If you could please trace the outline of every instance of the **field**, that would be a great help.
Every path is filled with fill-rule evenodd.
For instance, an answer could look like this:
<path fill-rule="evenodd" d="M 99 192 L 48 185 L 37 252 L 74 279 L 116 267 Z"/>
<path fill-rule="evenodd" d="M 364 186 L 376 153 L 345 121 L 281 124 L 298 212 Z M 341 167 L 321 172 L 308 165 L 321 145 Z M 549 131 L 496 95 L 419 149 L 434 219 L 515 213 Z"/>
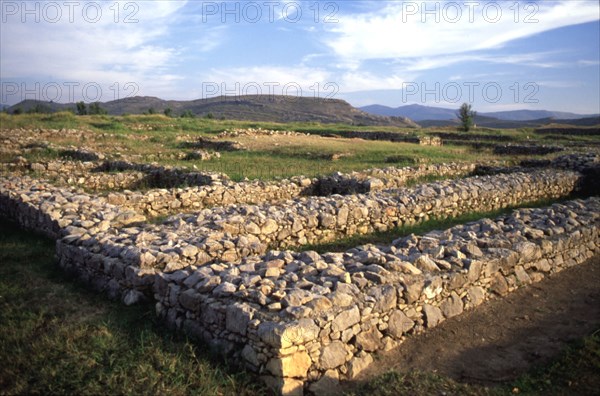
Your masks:
<path fill-rule="evenodd" d="M 0 362 L 0 394 L 260 394 L 306 392 L 357 395 L 428 394 L 592 394 L 600 384 L 600 311 L 597 198 L 589 196 L 598 165 L 599 134 L 573 136 L 536 133 L 535 129 L 509 130 L 478 129 L 468 134 L 448 128 L 407 129 L 312 123 L 280 124 L 148 115 L 88 116 L 57 114 L 0 115 L 0 306 Z M 512 353 L 521 338 L 532 355 L 521 359 L 516 369 L 491 367 L 487 372 L 449 370 L 460 353 L 475 367 L 486 366 L 468 354 L 472 344 L 459 342 L 477 330 L 483 332 L 478 355 L 500 356 Z M 575 328 L 568 337 L 558 331 L 566 319 Z M 407 329 L 395 331 L 392 317 L 401 317 Z M 412 283 L 422 282 L 415 298 L 411 297 Z M 475 265 L 494 261 L 503 269 Z M 544 295 L 535 305 L 519 303 Z M 379 306 L 392 289 L 393 301 Z M 497 247 L 513 253 L 499 257 Z M 496 322 L 500 312 L 506 319 L 501 325 Z M 466 276 L 464 285 L 451 281 Z M 440 284 L 435 294 L 427 285 Z M 358 321 L 347 319 L 360 310 Z M 551 321 L 552 311 L 564 313 Z M 345 301 L 353 292 L 356 302 Z"/>
<path fill-rule="evenodd" d="M 156 162 L 162 165 L 196 167 L 200 170 L 222 172 L 237 181 L 244 178 L 269 180 L 299 175 L 312 176 L 392 166 L 409 166 L 422 161 L 436 163 L 459 161 L 467 162 L 500 160 L 505 161 L 519 160 L 523 156 L 497 155 L 489 148 L 475 148 L 452 142 L 441 147 L 422 146 L 413 144 L 383 141 L 368 141 L 319 136 L 342 136 L 344 132 L 356 131 L 375 132 L 394 132 L 404 136 L 429 136 L 441 132 L 464 139 L 464 135 L 454 130 L 434 129 L 422 130 L 309 123 L 282 124 L 203 119 L 170 118 L 157 115 L 136 115 L 120 117 L 106 116 L 75 116 L 69 113 L 58 113 L 51 115 L 32 114 L 16 116 L 0 115 L 3 129 L 30 128 L 78 129 L 93 132 L 85 135 L 81 139 L 57 136 L 51 142 L 61 146 L 80 146 L 138 162 Z M 222 151 L 220 157 L 205 161 L 186 161 L 177 157 L 184 157 L 192 150 L 186 147 L 185 142 L 201 136 L 210 137 L 227 130 L 241 129 L 260 128 L 267 130 L 292 131 L 316 134 L 308 136 L 271 135 L 260 138 L 253 136 L 240 136 L 226 139 L 241 142 L 248 149 L 241 151 Z M 500 144 L 507 142 L 517 144 L 549 144 L 548 135 L 537 135 L 530 129 L 517 130 L 489 130 L 477 131 L 478 138 L 468 138 L 472 143 L 498 140 Z M 60 157 L 56 149 L 31 151 L 23 156 L 30 160 L 45 160 Z M 600 136 L 569 136 L 571 143 L 576 142 L 596 146 L 600 143 Z M 330 160 L 333 154 L 341 154 L 338 160 Z M 400 157 L 397 163 L 392 157 Z"/>

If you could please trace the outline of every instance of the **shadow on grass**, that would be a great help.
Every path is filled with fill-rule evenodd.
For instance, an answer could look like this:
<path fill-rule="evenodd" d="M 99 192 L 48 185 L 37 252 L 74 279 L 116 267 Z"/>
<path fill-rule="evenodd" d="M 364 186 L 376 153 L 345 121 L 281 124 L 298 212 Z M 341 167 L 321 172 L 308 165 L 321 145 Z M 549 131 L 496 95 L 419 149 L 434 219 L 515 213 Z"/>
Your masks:
<path fill-rule="evenodd" d="M 172 333 L 155 318 L 153 304 L 130 307 L 107 300 L 105 295 L 97 294 L 63 273 L 57 266 L 54 256 L 54 243 L 48 239 L 19 230 L 15 225 L 0 219 L 0 362 L 0 389 L 6 394 L 195 394 L 254 395 L 266 393 L 253 376 L 210 352 L 204 344 L 191 342 L 182 335 Z"/>

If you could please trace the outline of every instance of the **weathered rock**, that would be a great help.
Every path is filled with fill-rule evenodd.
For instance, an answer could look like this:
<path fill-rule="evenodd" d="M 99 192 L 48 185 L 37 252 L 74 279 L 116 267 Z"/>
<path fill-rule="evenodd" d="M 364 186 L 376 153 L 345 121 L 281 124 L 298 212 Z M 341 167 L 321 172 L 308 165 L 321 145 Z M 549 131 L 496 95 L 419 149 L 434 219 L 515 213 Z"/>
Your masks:
<path fill-rule="evenodd" d="M 335 332 L 342 331 L 359 322 L 360 320 L 360 312 L 357 306 L 355 306 L 347 310 L 343 311 L 336 316 L 332 324 L 332 330 Z"/>
<path fill-rule="evenodd" d="M 396 338 L 402 338 L 403 334 L 407 332 L 413 328 L 414 322 L 410 319 L 400 310 L 394 310 L 391 314 L 388 323 L 388 332 Z"/>
<path fill-rule="evenodd" d="M 440 306 L 441 311 L 445 318 L 450 318 L 454 316 L 459 315 L 463 310 L 463 304 L 461 299 L 454 291 L 448 298 L 444 300 Z"/>
<path fill-rule="evenodd" d="M 335 368 L 340 366 L 346 362 L 347 352 L 345 348 L 343 343 L 339 341 L 334 341 L 326 346 L 322 348 L 320 357 L 319 361 L 321 368 L 326 370 Z"/>
<path fill-rule="evenodd" d="M 376 327 L 372 327 L 368 330 L 360 333 L 356 336 L 356 346 L 360 349 L 368 352 L 372 352 L 381 349 L 381 339 L 383 336 Z"/>
<path fill-rule="evenodd" d="M 284 357 L 272 358 L 266 365 L 267 370 L 272 374 L 279 377 L 291 377 L 302 378 L 306 377 L 308 370 L 312 363 L 309 355 L 304 350 Z"/>
<path fill-rule="evenodd" d="M 423 305 L 423 311 L 424 315 L 425 323 L 428 328 L 435 327 L 444 320 L 443 314 L 439 308 L 428 304 Z"/>

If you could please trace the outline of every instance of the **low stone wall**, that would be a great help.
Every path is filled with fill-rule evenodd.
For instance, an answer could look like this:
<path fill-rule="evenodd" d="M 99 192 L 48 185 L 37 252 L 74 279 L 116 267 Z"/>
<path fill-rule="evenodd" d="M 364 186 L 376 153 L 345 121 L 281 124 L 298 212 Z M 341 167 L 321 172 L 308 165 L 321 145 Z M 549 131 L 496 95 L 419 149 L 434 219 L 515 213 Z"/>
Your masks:
<path fill-rule="evenodd" d="M 480 304 L 494 295 L 502 296 L 528 283 L 539 281 L 549 274 L 582 262 L 600 252 L 600 198 L 591 198 L 553 205 L 543 209 L 521 209 L 495 220 L 486 219 L 442 231 L 431 232 L 421 237 L 411 236 L 394 241 L 390 246 L 362 246 L 343 253 L 287 252 L 272 252 L 261 258 L 249 258 L 240 264 L 230 265 L 221 263 L 157 275 L 154 288 L 158 314 L 171 326 L 213 344 L 245 364 L 279 393 L 301 395 L 305 389 L 321 395 L 340 380 L 353 378 L 373 360 L 372 353 L 393 348 L 407 336 L 419 333 Z"/>
<path fill-rule="evenodd" d="M 229 179 L 225 174 L 210 172 L 190 172 L 189 170 L 175 167 L 162 166 L 154 164 L 138 164 L 125 161 L 106 161 L 93 170 L 99 172 L 112 172 L 135 171 L 145 173 L 145 184 L 150 187 L 171 188 L 182 185 L 197 186 L 208 185 L 218 181 L 228 180 Z"/>
<path fill-rule="evenodd" d="M 0 177 L 0 216 L 7 218 L 18 223 L 22 228 L 44 234 L 54 239 L 73 234 L 77 235 L 86 234 L 90 238 L 111 229 L 146 221 L 145 217 L 136 213 L 108 203 L 104 200 L 94 198 L 75 188 L 60 188 L 46 182 L 37 180 L 27 177 Z"/>
<path fill-rule="evenodd" d="M 558 152 L 564 151 L 563 147 L 552 146 L 542 145 L 523 145 L 510 144 L 506 145 L 495 145 L 493 149 L 494 154 L 509 155 L 545 155 Z"/>
<path fill-rule="evenodd" d="M 424 165 L 413 167 L 374 169 L 346 174 L 337 174 L 316 178 L 297 177 L 271 182 L 255 181 L 234 183 L 225 181 L 221 183 L 213 181 L 210 185 L 199 187 L 151 190 L 144 192 L 116 192 L 108 195 L 108 201 L 151 216 L 170 214 L 182 210 L 198 210 L 209 207 L 237 204 L 255 204 L 293 199 L 304 196 L 326 196 L 334 194 L 347 195 L 402 187 L 409 181 L 432 175 L 443 177 L 457 177 L 467 175 L 475 169 L 475 164 L 450 163 L 446 164 Z"/>
<path fill-rule="evenodd" d="M 454 133 L 436 132 L 432 135 L 439 137 L 445 141 L 452 142 L 477 141 L 505 142 L 510 142 L 515 140 L 515 138 L 511 136 L 507 135 L 501 135 L 479 134 L 470 132 Z"/>
<path fill-rule="evenodd" d="M 58 244 L 69 245 L 72 251 L 80 251 L 68 258 L 68 265 L 85 267 L 88 260 L 87 250 L 105 257 L 120 257 L 126 264 L 145 270 L 171 272 L 190 266 L 204 266 L 216 263 L 227 264 L 238 263 L 244 258 L 264 253 L 270 248 L 278 248 L 330 241 L 341 237 L 378 231 L 384 231 L 394 227 L 413 224 L 431 217 L 452 217 L 465 213 L 490 210 L 544 198 L 556 198 L 569 195 L 574 189 L 579 178 L 578 174 L 565 171 L 537 171 L 527 174 L 501 175 L 433 183 L 391 193 L 380 192 L 362 195 L 304 198 L 273 205 L 237 205 L 203 210 L 197 213 L 173 216 L 161 225 L 129 226 L 125 232 L 104 234 L 100 240 L 85 234 L 62 239 Z"/>
<path fill-rule="evenodd" d="M 312 243 L 320 243 L 343 236 L 383 230 L 436 217 L 447 217 L 475 211 L 486 211 L 533 200 L 562 197 L 579 188 L 582 174 L 568 170 L 531 168 L 527 171 L 424 184 L 408 189 L 394 188 L 348 196 L 304 197 L 275 204 L 225 206 L 171 217 L 161 225 L 140 224 L 146 220 L 140 214 L 74 188 L 62 188 L 27 177 L 0 177 L 0 216 L 11 218 L 24 227 L 57 238 L 56 250 L 60 266 L 102 291 L 129 304 L 154 297 L 158 315 L 171 325 L 209 342 L 243 362 L 280 393 L 298 394 L 307 389 L 320 395 L 339 379 L 351 379 L 372 361 L 372 352 L 394 347 L 409 334 L 418 333 L 480 303 L 494 294 L 501 295 L 599 253 L 600 197 L 574 201 L 544 209 L 522 209 L 494 221 L 487 219 L 442 231 L 398 239 L 388 246 L 363 246 L 340 253 L 298 252 L 269 250 Z M 598 158 L 572 156 L 554 160 L 562 168 L 588 169 Z M 371 187 L 380 189 L 396 185 L 392 182 Z M 395 170 L 374 171 L 389 175 Z"/>
<path fill-rule="evenodd" d="M 76 185 L 91 190 L 120 189 L 130 189 L 156 187 L 163 189 L 182 185 L 197 186 L 203 186 L 230 180 L 225 174 L 210 172 L 193 172 L 183 168 L 163 166 L 152 164 L 138 164 L 125 161 L 107 161 L 101 162 L 83 161 L 67 161 L 55 160 L 44 163 L 34 163 L 22 162 L 9 167 L 10 171 L 22 173 L 28 170 L 34 171 L 63 185 Z"/>
<path fill-rule="evenodd" d="M 571 127 L 563 127 L 565 128 L 557 127 L 549 127 L 547 128 L 538 128 L 534 130 L 535 133 L 540 134 L 545 134 L 568 135 L 582 135 L 589 136 L 600 135 L 600 127 L 585 127 L 581 128 Z"/>
<path fill-rule="evenodd" d="M 442 139 L 436 136 L 417 136 L 410 134 L 395 132 L 367 131 L 336 131 L 335 136 L 346 138 L 357 138 L 367 140 L 385 141 L 398 142 L 411 143 L 423 145 L 438 146 L 442 146 Z M 331 136 L 331 134 L 327 132 L 311 132 L 309 133 L 323 136 Z"/>

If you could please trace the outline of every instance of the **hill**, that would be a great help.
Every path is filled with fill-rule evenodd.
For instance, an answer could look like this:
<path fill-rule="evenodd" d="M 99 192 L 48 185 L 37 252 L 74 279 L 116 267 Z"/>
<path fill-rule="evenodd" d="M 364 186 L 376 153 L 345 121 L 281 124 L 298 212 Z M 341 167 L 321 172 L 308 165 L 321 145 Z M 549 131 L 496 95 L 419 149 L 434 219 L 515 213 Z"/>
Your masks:
<path fill-rule="evenodd" d="M 544 118 L 535 120 L 523 121 L 502 120 L 496 118 L 479 115 L 475 116 L 475 123 L 478 127 L 497 128 L 502 129 L 535 128 L 550 125 L 555 125 L 587 127 L 600 125 L 600 118 L 599 116 L 577 119 L 564 119 Z M 419 123 L 422 127 L 434 127 L 455 126 L 459 126 L 460 122 L 456 120 L 420 120 Z"/>
<path fill-rule="evenodd" d="M 126 98 L 107 102 L 100 102 L 100 107 L 106 110 L 110 115 L 139 114 L 152 110 L 160 114 L 169 107 L 172 111 L 173 115 L 177 116 L 187 111 L 201 117 L 210 114 L 216 118 L 251 121 L 276 122 L 304 122 L 343 123 L 353 125 L 365 125 L 370 126 L 385 125 L 403 127 L 417 127 L 418 125 L 409 119 L 402 117 L 393 117 L 370 114 L 353 107 L 345 101 L 336 99 L 330 99 L 268 95 L 248 95 L 231 97 L 225 96 L 187 101 L 164 100 L 156 97 L 139 96 Z M 32 100 L 25 100 L 9 108 L 9 113 L 18 108 L 25 112 L 36 108 L 51 112 L 69 110 L 74 111 L 76 106 L 73 102 L 65 104 Z"/>
<path fill-rule="evenodd" d="M 431 106 L 416 105 L 408 105 L 395 108 L 376 104 L 362 107 L 359 109 L 373 114 L 385 116 L 390 116 L 407 117 L 417 122 L 423 121 L 450 120 L 456 119 L 457 109 L 440 108 Z M 587 115 L 564 112 L 541 110 L 516 110 L 512 111 L 477 113 L 481 116 L 504 121 L 537 121 L 543 119 L 550 119 L 573 120 L 597 116 L 599 115 Z"/>

